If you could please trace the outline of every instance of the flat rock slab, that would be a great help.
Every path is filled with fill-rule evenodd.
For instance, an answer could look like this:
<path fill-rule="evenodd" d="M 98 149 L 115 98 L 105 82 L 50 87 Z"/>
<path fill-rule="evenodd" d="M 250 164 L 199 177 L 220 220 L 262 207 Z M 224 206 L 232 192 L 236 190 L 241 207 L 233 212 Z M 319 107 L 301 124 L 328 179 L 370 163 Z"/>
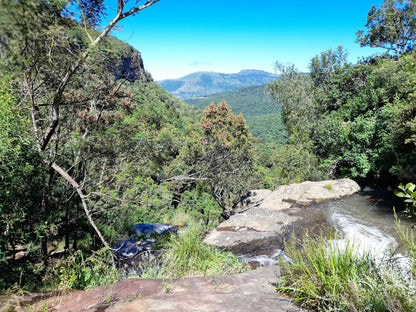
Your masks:
<path fill-rule="evenodd" d="M 306 182 L 280 186 L 275 191 L 261 190 L 253 190 L 243 201 L 233 215 L 208 234 L 204 241 L 209 244 L 228 250 L 239 256 L 274 255 L 278 249 L 283 249 L 283 243 L 294 234 L 298 237 L 302 237 L 307 232 L 317 234 L 328 232 L 329 228 L 326 218 L 320 209 L 306 207 L 311 204 L 339 198 L 345 196 L 352 195 L 360 190 L 359 184 L 349 179 L 313 182 Z"/>
<path fill-rule="evenodd" d="M 354 181 L 350 179 L 340 179 L 336 180 L 329 180 L 313 182 L 308 181 L 300 183 L 296 183 L 288 185 L 280 185 L 275 191 L 261 190 L 257 190 L 251 191 L 252 195 L 246 199 L 249 206 L 259 206 L 274 209 L 286 209 L 291 207 L 295 204 L 305 206 L 315 203 L 336 199 L 354 194 L 360 190 L 360 186 Z"/>
<path fill-rule="evenodd" d="M 318 209 L 306 208 L 296 208 L 277 210 L 257 207 L 249 210 L 242 214 L 236 214 L 209 233 L 205 240 L 206 243 L 213 245 L 231 252 L 238 256 L 254 256 L 263 255 L 272 256 L 278 250 L 283 250 L 285 240 L 289 240 L 294 235 L 299 238 L 304 236 L 305 232 L 318 235 L 322 232 L 326 233 L 330 228 L 322 211 Z"/>
<path fill-rule="evenodd" d="M 99 287 L 89 291 L 80 291 L 72 293 L 61 299 L 61 303 L 52 307 L 49 311 L 62 312 L 88 311 L 93 312 L 104 311 L 108 312 L 119 311 L 136 312 L 141 311 L 174 312 L 196 312 L 200 311 L 213 312 L 249 312 L 258 311 L 291 312 L 304 310 L 294 305 L 285 297 L 277 293 L 272 283 L 276 282 L 280 274 L 278 266 L 270 266 L 234 275 L 214 277 L 197 277 L 168 280 L 130 279 L 111 285 Z"/>

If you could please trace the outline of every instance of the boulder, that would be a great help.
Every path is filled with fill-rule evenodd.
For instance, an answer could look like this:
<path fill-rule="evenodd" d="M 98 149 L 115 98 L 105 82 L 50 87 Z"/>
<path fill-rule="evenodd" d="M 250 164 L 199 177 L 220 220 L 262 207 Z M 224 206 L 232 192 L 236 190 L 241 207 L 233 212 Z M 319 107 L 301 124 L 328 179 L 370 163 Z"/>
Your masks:
<path fill-rule="evenodd" d="M 163 234 L 171 232 L 172 233 L 176 232 L 176 230 L 174 226 L 170 224 L 152 223 L 140 223 L 134 225 L 133 228 L 135 235 L 140 236 L 145 236 L 150 234 L 163 235 Z"/>
<path fill-rule="evenodd" d="M 306 232 L 319 234 L 327 232 L 330 228 L 322 211 L 316 208 L 309 208 L 309 204 L 335 199 L 354 194 L 360 190 L 359 184 L 349 179 L 341 180 L 331 180 L 315 182 L 306 182 L 280 186 L 275 191 L 261 190 L 250 191 L 237 207 L 234 214 L 206 236 L 205 242 L 232 252 L 239 256 L 274 255 L 278 249 L 283 249 L 284 241 L 291 238 L 293 234 L 301 238 Z"/>

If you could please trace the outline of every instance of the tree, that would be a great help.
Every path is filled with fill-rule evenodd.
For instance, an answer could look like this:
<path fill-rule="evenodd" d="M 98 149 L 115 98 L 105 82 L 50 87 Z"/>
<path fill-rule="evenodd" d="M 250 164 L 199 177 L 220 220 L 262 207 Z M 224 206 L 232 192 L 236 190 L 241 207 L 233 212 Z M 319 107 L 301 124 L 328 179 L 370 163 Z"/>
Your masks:
<path fill-rule="evenodd" d="M 91 128 L 107 122 L 102 112 L 108 105 L 110 97 L 116 95 L 122 83 L 104 79 L 99 85 L 91 86 L 93 93 L 85 94 L 74 91 L 81 88 L 81 77 L 98 71 L 91 70 L 87 60 L 104 52 L 99 46 L 110 32 L 121 20 L 134 15 L 160 1 L 158 0 L 135 1 L 131 6 L 128 0 L 118 0 L 114 16 L 101 33 L 88 27 L 97 23 L 103 14 L 103 4 L 101 0 L 78 1 L 70 1 L 71 6 L 65 7 L 67 1 L 51 0 L 23 0 L 19 1 L 5 0 L 0 3 L 0 24 L 3 31 L 0 44 L 0 50 L 4 55 L 3 60 L 7 67 L 12 66 L 16 75 L 18 99 L 16 106 L 25 111 L 32 125 L 32 136 L 42 163 L 50 173 L 49 185 L 57 182 L 56 174 L 70 184 L 82 204 L 86 217 L 104 246 L 109 248 L 109 245 L 93 219 L 85 197 L 83 180 L 86 173 L 80 175 L 74 169 L 79 166 L 80 153 L 73 153 L 72 161 L 68 161 L 64 156 L 71 136 L 70 130 L 84 121 L 80 108 L 87 106 L 89 127 L 85 127 L 80 140 L 87 138 Z M 83 33 L 79 32 L 80 27 L 65 16 L 70 16 L 83 22 Z M 75 33 L 71 35 L 68 32 L 68 24 Z M 50 207 L 41 212 L 47 215 L 50 211 Z M 44 236 L 47 240 L 47 232 Z"/>
<path fill-rule="evenodd" d="M 181 162 L 174 167 L 182 167 L 183 173 L 165 180 L 179 182 L 187 184 L 198 182 L 207 183 L 214 198 L 223 210 L 222 216 L 227 220 L 231 214 L 233 206 L 244 192 L 248 190 L 254 171 L 254 156 L 249 131 L 242 114 L 235 116 L 224 101 L 217 106 L 213 102 L 204 110 L 200 124 L 201 128 L 193 129 L 189 132 L 185 147 L 176 161 Z"/>
<path fill-rule="evenodd" d="M 360 30 L 357 33 L 357 41 L 363 46 L 377 47 L 386 49 L 393 52 L 398 56 L 404 53 L 415 49 L 416 37 L 416 0 L 385 0 L 378 10 L 374 4 L 368 13 L 366 26 L 367 32 Z"/>
<path fill-rule="evenodd" d="M 288 131 L 292 136 L 292 142 L 294 139 L 301 140 L 308 139 L 310 130 L 309 127 L 313 118 L 312 117 L 315 113 L 316 108 L 313 99 L 314 85 L 310 75 L 305 74 L 298 71 L 293 64 L 284 64 L 277 62 L 275 63 L 276 72 L 280 72 L 280 78 L 274 82 L 268 84 L 267 91 L 272 95 L 274 99 L 282 105 L 282 117 Z"/>
<path fill-rule="evenodd" d="M 347 59 L 348 53 L 344 50 L 342 46 L 338 46 L 336 50 L 330 49 L 319 54 L 312 58 L 309 68 L 310 70 L 310 76 L 312 79 L 315 87 L 320 88 L 324 91 L 327 91 L 331 86 L 336 75 L 340 74 L 344 69 L 347 64 L 348 66 Z"/>

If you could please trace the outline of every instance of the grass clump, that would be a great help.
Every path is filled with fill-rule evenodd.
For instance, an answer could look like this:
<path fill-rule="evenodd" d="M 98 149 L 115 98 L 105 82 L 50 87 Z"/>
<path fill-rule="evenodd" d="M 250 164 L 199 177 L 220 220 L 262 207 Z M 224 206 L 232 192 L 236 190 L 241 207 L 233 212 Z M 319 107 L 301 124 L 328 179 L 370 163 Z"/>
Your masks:
<path fill-rule="evenodd" d="M 331 191 L 333 189 L 333 185 L 331 184 L 325 184 L 323 187 L 328 190 Z"/>
<path fill-rule="evenodd" d="M 220 250 L 214 246 L 207 245 L 203 242 L 202 227 L 198 225 L 194 225 L 189 228 L 181 236 L 172 236 L 170 240 L 166 242 L 159 260 L 159 264 L 156 268 L 154 263 L 150 263 L 141 276 L 141 277 L 164 278 L 178 278 L 186 276 L 201 276 L 222 275 L 242 272 L 249 270 L 248 264 L 239 261 L 233 254 L 226 252 Z"/>
<path fill-rule="evenodd" d="M 342 247 L 337 246 L 321 236 L 318 240 L 307 235 L 300 247 L 294 240 L 287 244 L 285 251 L 292 260 L 290 263 L 282 263 L 282 275 L 277 290 L 291 296 L 293 300 L 306 308 L 319 311 L 416 311 L 415 298 L 415 284 L 410 276 L 403 277 L 402 270 L 389 259 L 379 260 L 374 259 L 370 254 L 361 255 L 356 252 L 358 248 L 354 244 L 348 243 Z"/>

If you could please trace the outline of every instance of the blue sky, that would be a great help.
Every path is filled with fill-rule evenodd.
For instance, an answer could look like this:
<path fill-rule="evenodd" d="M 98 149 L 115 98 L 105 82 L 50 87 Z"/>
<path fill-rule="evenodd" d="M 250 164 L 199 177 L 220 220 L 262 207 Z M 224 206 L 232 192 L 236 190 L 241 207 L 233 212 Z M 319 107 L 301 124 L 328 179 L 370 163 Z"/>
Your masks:
<path fill-rule="evenodd" d="M 311 58 L 322 51 L 342 45 L 348 50 L 350 62 L 354 63 L 361 57 L 379 53 L 379 49 L 361 48 L 356 42 L 356 31 L 364 28 L 368 11 L 373 4 L 379 6 L 383 0 L 301 0 L 297 1 L 269 0 L 258 1 L 238 0 L 184 0 L 180 1 L 160 0 L 157 4 L 122 22 L 122 28 L 112 34 L 129 43 L 141 52 L 146 70 L 150 72 L 155 80 L 180 77 L 196 71 L 211 71 L 229 73 L 234 73 L 244 69 L 257 69 L 274 72 L 274 65 L 276 61 L 295 64 L 300 70 L 306 71 Z M 116 0 L 108 0 L 106 4 L 111 5 Z"/>

